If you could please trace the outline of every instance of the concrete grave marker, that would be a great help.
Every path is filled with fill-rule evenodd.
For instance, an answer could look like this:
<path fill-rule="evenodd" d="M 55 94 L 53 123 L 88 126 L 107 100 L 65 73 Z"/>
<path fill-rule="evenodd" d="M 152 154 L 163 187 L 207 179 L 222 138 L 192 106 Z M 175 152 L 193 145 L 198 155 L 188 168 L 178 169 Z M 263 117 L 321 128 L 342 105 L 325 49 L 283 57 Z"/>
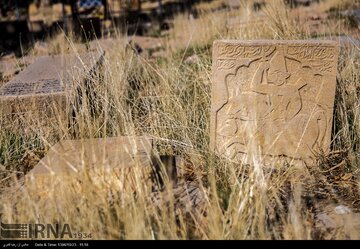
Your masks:
<path fill-rule="evenodd" d="M 255 152 L 270 158 L 283 156 L 293 159 L 308 160 L 312 158 L 316 152 L 329 150 L 331 136 L 336 80 L 336 70 L 338 54 L 338 48 L 335 42 L 329 41 L 215 41 L 213 49 L 213 79 L 211 121 L 211 148 L 219 154 L 229 159 L 237 161 L 247 159 L 246 155 Z"/>

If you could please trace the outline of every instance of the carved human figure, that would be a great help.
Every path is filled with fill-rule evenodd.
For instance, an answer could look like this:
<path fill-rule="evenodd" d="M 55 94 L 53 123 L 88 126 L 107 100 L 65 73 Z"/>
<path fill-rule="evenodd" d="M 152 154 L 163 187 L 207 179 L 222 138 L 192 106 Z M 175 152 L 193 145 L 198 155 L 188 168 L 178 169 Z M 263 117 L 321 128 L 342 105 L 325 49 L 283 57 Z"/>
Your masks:
<path fill-rule="evenodd" d="M 315 101 L 318 91 L 312 87 L 313 80 L 322 81 L 322 75 L 316 74 L 310 66 L 286 55 L 286 48 L 278 45 L 273 52 L 251 62 L 248 66 L 242 65 L 237 69 L 235 74 L 229 74 L 225 79 L 229 97 L 227 102 L 218 113 L 219 119 L 218 134 L 219 138 L 217 142 L 220 148 L 220 152 L 233 160 L 247 152 L 249 146 L 254 145 L 256 150 L 260 149 L 264 154 L 273 155 L 288 155 L 297 151 L 313 149 L 317 144 L 321 144 L 326 130 L 326 117 L 324 109 Z"/>

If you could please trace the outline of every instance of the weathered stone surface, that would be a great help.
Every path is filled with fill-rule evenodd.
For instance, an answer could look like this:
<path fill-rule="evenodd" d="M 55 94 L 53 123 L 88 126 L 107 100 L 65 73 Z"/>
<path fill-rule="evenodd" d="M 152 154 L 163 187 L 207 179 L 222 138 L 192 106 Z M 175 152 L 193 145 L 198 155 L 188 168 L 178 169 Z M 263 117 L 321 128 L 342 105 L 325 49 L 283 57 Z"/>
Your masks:
<path fill-rule="evenodd" d="M 121 195 L 121 198 L 133 197 L 134 191 L 151 191 L 153 167 L 150 167 L 153 159 L 152 157 L 153 141 L 150 137 L 144 136 L 125 136 L 119 137 L 96 139 L 70 140 L 63 140 L 53 146 L 45 157 L 29 172 L 6 191 L 6 195 L 0 195 L 0 202 L 4 200 L 16 202 L 23 201 L 28 201 L 23 199 L 24 196 L 38 201 L 43 208 L 43 212 L 51 212 L 55 206 L 61 210 L 67 210 L 72 203 L 79 200 L 79 195 L 86 195 L 92 192 L 96 192 L 100 198 L 104 197 L 107 201 L 111 202 L 119 196 L 116 195 Z"/>
<path fill-rule="evenodd" d="M 47 154 L 25 177 L 24 186 L 26 190 L 40 197 L 49 198 L 54 191 L 62 190 L 59 195 L 70 194 L 68 191 L 76 182 L 79 188 L 89 187 L 89 185 L 97 185 L 102 186 L 106 183 L 107 187 L 110 187 L 116 191 L 121 191 L 122 194 L 129 193 L 145 187 L 151 188 L 152 176 L 152 150 L 153 142 L 149 137 L 126 136 L 100 139 L 68 140 L 61 141 L 52 147 Z"/>
<path fill-rule="evenodd" d="M 151 164 L 152 139 L 145 136 L 126 136 L 122 137 L 102 138 L 95 139 L 73 140 L 65 140 L 61 141 L 52 147 L 47 154 L 27 175 L 31 178 L 39 176 L 45 176 L 77 173 L 84 169 L 88 170 L 95 169 L 111 169 L 136 166 L 137 165 L 144 166 L 150 166 Z"/>
<path fill-rule="evenodd" d="M 118 52 L 120 40 L 115 39 L 111 38 L 106 38 L 108 39 L 98 39 L 90 41 L 88 45 L 89 45 L 89 50 L 92 51 L 102 50 L 106 52 L 107 54 L 110 53 L 116 53 Z"/>
<path fill-rule="evenodd" d="M 326 232 L 325 239 L 332 239 L 336 238 L 336 234 L 348 239 L 353 239 L 358 240 L 360 237 L 360 213 L 353 212 L 349 207 L 342 205 L 337 206 L 333 204 L 329 204 L 317 208 L 315 218 L 315 226 L 318 230 L 322 232 Z"/>
<path fill-rule="evenodd" d="M 242 160 L 250 153 L 254 153 L 272 157 L 285 156 L 294 159 L 308 160 L 313 157 L 314 153 L 322 150 L 327 151 L 330 145 L 333 109 L 336 83 L 336 70 L 338 54 L 338 48 L 335 42 L 329 41 L 215 41 L 213 49 L 213 78 L 211 124 L 211 148 L 221 155 L 234 160 Z"/>
<path fill-rule="evenodd" d="M 0 114 L 4 117 L 10 118 L 11 123 L 15 120 L 21 120 L 24 126 L 33 125 L 34 121 L 44 123 L 48 117 L 58 117 L 64 115 L 68 96 L 67 91 L 76 88 L 78 83 L 83 82 L 88 78 L 93 71 L 95 71 L 102 61 L 103 53 L 98 52 L 75 55 L 55 56 L 48 56 L 40 57 L 33 63 L 27 67 L 16 76 L 0 88 Z M 24 120 L 30 121 L 24 124 Z"/>
<path fill-rule="evenodd" d="M 192 64 L 200 64 L 201 62 L 201 61 L 200 57 L 196 54 L 195 54 L 191 56 L 190 56 L 184 60 L 184 63 L 187 64 L 191 65 Z"/>
<path fill-rule="evenodd" d="M 46 93 L 49 94 L 56 92 L 63 92 L 66 85 L 70 85 L 73 80 L 80 76 L 84 79 L 84 75 L 94 69 L 100 61 L 102 57 L 102 53 L 86 53 L 78 55 L 50 56 L 39 57 L 35 62 L 24 69 L 21 73 L 11 80 L 0 89 L 0 96 L 7 97 L 16 97 L 26 95 L 30 95 Z"/>

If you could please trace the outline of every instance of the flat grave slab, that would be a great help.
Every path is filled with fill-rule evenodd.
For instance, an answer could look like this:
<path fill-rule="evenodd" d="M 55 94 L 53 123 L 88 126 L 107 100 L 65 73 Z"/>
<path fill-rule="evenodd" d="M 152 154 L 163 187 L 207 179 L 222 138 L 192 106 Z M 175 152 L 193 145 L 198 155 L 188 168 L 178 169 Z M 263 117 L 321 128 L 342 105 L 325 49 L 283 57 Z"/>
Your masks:
<path fill-rule="evenodd" d="M 33 198 L 45 203 L 50 199 L 56 202 L 56 205 L 66 209 L 64 199 L 70 196 L 76 201 L 84 188 L 92 189 L 95 191 L 104 190 L 105 194 L 104 198 L 111 197 L 112 193 L 118 193 L 124 195 L 132 195 L 134 191 L 143 191 L 145 187 L 150 191 L 152 187 L 153 171 L 152 163 L 153 141 L 150 137 L 144 136 L 123 136 L 119 137 L 86 139 L 78 140 L 63 140 L 51 147 L 46 156 L 29 172 L 25 176 L 20 189 Z"/>
<path fill-rule="evenodd" d="M 28 174 L 31 177 L 48 175 L 75 174 L 84 169 L 88 170 L 105 168 L 109 169 L 124 168 L 132 167 L 138 165 L 146 167 L 151 165 L 151 157 L 153 142 L 151 138 L 144 136 L 121 136 L 123 137 L 100 138 L 77 140 L 64 140 L 59 142 L 52 147 L 47 154 Z"/>
<path fill-rule="evenodd" d="M 0 87 L 0 114 L 4 117 L 9 117 L 11 122 L 21 119 L 29 121 L 30 119 L 34 122 L 28 122 L 25 126 L 33 125 L 33 123 L 39 121 L 44 123 L 47 118 L 62 116 L 65 113 L 68 96 L 68 90 L 76 88 L 79 83 L 85 81 L 98 69 L 102 62 L 104 53 L 99 51 L 97 52 L 57 56 L 43 56 L 36 59 L 36 60 L 8 82 Z"/>
<path fill-rule="evenodd" d="M 32 96 L 38 94 L 46 93 L 50 94 L 56 92 L 63 92 L 66 85 L 70 85 L 71 82 L 76 76 L 86 78 L 87 74 L 96 68 L 102 59 L 102 53 L 87 53 L 76 55 L 52 56 L 44 56 L 40 57 L 33 63 L 26 68 L 2 87 L 0 89 L 0 96 L 4 98 L 15 97 Z"/>

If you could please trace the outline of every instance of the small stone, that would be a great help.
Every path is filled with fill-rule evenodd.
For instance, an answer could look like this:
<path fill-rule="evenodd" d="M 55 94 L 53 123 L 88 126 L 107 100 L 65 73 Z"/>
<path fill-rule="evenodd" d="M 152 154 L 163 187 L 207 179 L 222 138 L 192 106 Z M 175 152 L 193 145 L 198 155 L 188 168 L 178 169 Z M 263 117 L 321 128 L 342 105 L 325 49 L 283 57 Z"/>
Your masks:
<path fill-rule="evenodd" d="M 191 56 L 186 59 L 185 59 L 184 63 L 187 64 L 191 65 L 192 64 L 198 64 L 202 61 L 201 60 L 198 55 L 195 54 Z"/>
<path fill-rule="evenodd" d="M 348 207 L 343 205 L 338 205 L 340 206 L 335 207 L 335 212 L 338 214 L 342 214 L 340 215 L 344 214 L 348 214 L 352 212 L 351 211 Z"/>

